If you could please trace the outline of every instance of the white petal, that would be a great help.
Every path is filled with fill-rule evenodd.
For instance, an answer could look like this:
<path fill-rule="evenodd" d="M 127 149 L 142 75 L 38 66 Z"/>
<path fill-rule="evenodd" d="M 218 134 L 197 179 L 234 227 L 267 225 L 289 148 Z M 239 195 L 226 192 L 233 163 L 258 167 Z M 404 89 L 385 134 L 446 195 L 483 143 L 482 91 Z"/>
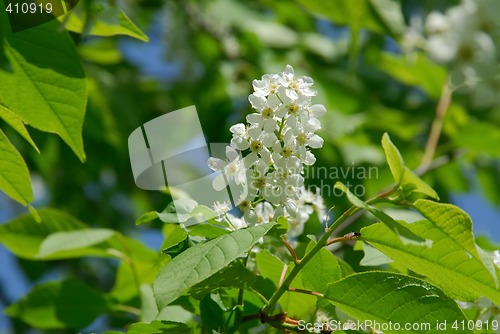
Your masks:
<path fill-rule="evenodd" d="M 312 106 L 311 106 L 309 110 L 311 111 L 313 115 L 311 116 L 315 117 L 319 117 L 325 114 L 326 113 L 326 109 L 324 105 L 320 104 L 316 104 Z"/>
<path fill-rule="evenodd" d="M 266 100 L 264 97 L 255 95 L 256 94 L 253 94 L 249 95 L 248 99 L 254 109 L 261 110 L 266 106 Z"/>
<path fill-rule="evenodd" d="M 313 135 L 308 141 L 308 145 L 312 148 L 321 148 L 323 144 L 323 139 L 319 136 L 317 135 Z"/>
<path fill-rule="evenodd" d="M 239 123 L 230 127 L 230 132 L 239 136 L 243 136 L 245 133 L 245 126 L 243 123 Z"/>
<path fill-rule="evenodd" d="M 226 149 L 226 155 L 229 160 L 230 161 L 234 161 L 240 157 L 239 153 L 232 147 L 231 146 L 227 146 Z"/>
<path fill-rule="evenodd" d="M 252 124 L 261 124 L 263 120 L 262 116 L 259 114 L 253 113 L 246 116 L 247 121 Z"/>
<path fill-rule="evenodd" d="M 275 119 L 266 119 L 264 122 L 264 131 L 268 133 L 271 133 L 275 131 L 277 126 L 277 123 Z"/>
<path fill-rule="evenodd" d="M 268 96 L 267 101 L 267 106 L 273 109 L 276 109 L 281 103 L 281 101 L 279 99 L 275 94 L 272 94 Z"/>
<path fill-rule="evenodd" d="M 253 140 L 257 139 L 261 135 L 262 131 L 260 127 L 258 126 L 253 126 L 248 129 L 248 133 Z"/>
<path fill-rule="evenodd" d="M 315 156 L 310 152 L 308 152 L 310 151 L 306 152 L 306 157 L 304 163 L 309 166 L 314 164 L 316 160 Z"/>
<path fill-rule="evenodd" d="M 268 133 L 263 136 L 263 143 L 265 147 L 270 147 L 268 148 L 274 147 L 277 142 L 279 143 L 278 139 L 274 133 Z"/>
<path fill-rule="evenodd" d="M 220 191 L 226 188 L 227 184 L 224 178 L 223 174 L 220 174 L 216 176 L 212 182 L 212 184 L 213 188 L 217 191 Z"/>
<path fill-rule="evenodd" d="M 214 170 L 215 171 L 222 171 L 227 164 L 226 162 L 220 159 L 212 157 L 210 157 L 207 162 L 210 169 Z"/>

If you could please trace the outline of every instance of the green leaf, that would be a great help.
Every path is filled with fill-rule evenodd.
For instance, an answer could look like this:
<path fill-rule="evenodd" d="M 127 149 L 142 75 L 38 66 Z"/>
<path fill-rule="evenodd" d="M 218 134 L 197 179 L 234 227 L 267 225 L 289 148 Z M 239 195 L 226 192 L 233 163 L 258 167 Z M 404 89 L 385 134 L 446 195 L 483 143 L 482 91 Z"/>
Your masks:
<path fill-rule="evenodd" d="M 474 257 L 459 243 L 454 239 L 460 235 L 455 233 L 449 235 L 439 226 L 432 222 L 425 220 L 405 225 L 414 233 L 432 241 L 432 247 L 412 244 L 403 244 L 398 235 L 381 223 L 377 223 L 361 229 L 363 241 L 367 242 L 395 261 L 395 264 L 400 265 L 428 278 L 452 297 L 464 301 L 473 301 L 482 296 L 486 296 L 496 303 L 500 303 L 500 292 L 497 287 L 498 282 L 493 277 L 483 262 Z"/>
<path fill-rule="evenodd" d="M 315 310 L 317 297 L 300 293 L 285 292 L 282 297 L 278 301 L 284 311 L 286 311 L 290 317 L 294 317 L 300 319 L 305 319 L 311 315 Z M 257 253 L 256 259 L 257 267 L 262 277 L 271 280 L 276 288 L 279 286 L 279 282 L 283 272 L 285 265 L 280 259 L 270 253 L 266 250 L 262 250 Z M 290 285 L 290 287 L 302 289 L 306 289 L 305 288 L 302 282 L 301 273 L 299 273 Z M 291 263 L 287 265 L 286 272 L 287 276 L 290 273 L 295 264 Z"/>
<path fill-rule="evenodd" d="M 140 285 L 152 285 L 161 267 L 165 265 L 171 259 L 153 250 L 148 248 L 136 240 L 124 238 L 131 253 L 130 257 L 133 261 L 133 264 L 126 261 L 121 261 L 116 274 L 116 281 L 110 293 L 111 297 L 122 303 L 126 303 L 138 295 L 136 278 L 139 282 Z M 136 277 L 136 273 L 140 273 Z"/>
<path fill-rule="evenodd" d="M 79 4 L 65 15 L 58 18 L 63 24 L 66 29 L 78 33 L 82 33 L 86 35 L 103 36 L 126 35 L 140 40 L 145 42 L 149 41 L 149 37 L 143 33 L 121 9 L 112 6 L 108 3 L 103 1 L 93 1 L 89 8 L 85 8 L 85 1 L 80 1 Z"/>
<path fill-rule="evenodd" d="M 245 289 L 251 287 L 256 278 L 254 273 L 245 267 L 239 260 L 232 262 L 228 267 L 223 269 L 210 277 L 195 285 L 189 289 L 189 294 L 196 298 L 215 291 L 219 289 L 227 290 L 231 288 Z"/>
<path fill-rule="evenodd" d="M 397 33 L 403 32 L 404 24 L 400 6 L 389 0 L 359 0 L 355 1 L 333 0 L 328 1 L 316 0 L 297 0 L 297 2 L 313 13 L 326 18 L 337 24 L 350 25 L 353 31 L 358 31 L 363 28 L 379 33 L 387 33 L 393 35 Z"/>
<path fill-rule="evenodd" d="M 361 267 L 362 266 L 377 266 L 384 265 L 388 263 L 393 262 L 391 259 L 381 252 L 375 248 L 366 243 L 362 242 L 361 241 L 361 246 L 364 253 L 364 256 L 360 262 Z"/>
<path fill-rule="evenodd" d="M 12 253 L 19 257 L 27 259 L 36 259 L 41 245 L 44 239 L 51 234 L 56 232 L 80 230 L 86 228 L 86 225 L 82 223 L 70 215 L 58 210 L 45 208 L 38 210 L 41 219 L 41 223 L 36 222 L 33 216 L 29 214 L 19 216 L 4 224 L 0 225 L 0 242 L 4 244 Z"/>
<path fill-rule="evenodd" d="M 21 119 L 14 113 L 4 106 L 0 105 L 0 118 L 4 120 L 8 124 L 22 136 L 39 154 L 40 152 L 38 148 L 32 139 L 25 126 Z"/>
<path fill-rule="evenodd" d="M 126 333 L 129 334 L 186 334 L 193 333 L 190 327 L 183 323 L 168 321 L 154 321 L 150 323 L 136 323 L 131 325 L 128 329 Z"/>
<path fill-rule="evenodd" d="M 402 35 L 406 32 L 406 28 L 400 2 L 389 0 L 369 0 L 368 3 L 371 13 L 375 19 L 384 29 L 387 32 L 393 37 L 397 37 Z"/>
<path fill-rule="evenodd" d="M 500 142 L 500 127 L 493 124 L 482 122 L 478 122 L 476 123 L 468 124 L 461 129 L 459 134 L 455 138 L 455 145 L 471 150 L 474 152 L 479 153 L 483 152 L 495 157 L 500 157 L 500 145 L 497 144 Z"/>
<path fill-rule="evenodd" d="M 385 53 L 377 60 L 377 63 L 373 65 L 379 68 L 383 71 L 399 80 L 403 83 L 419 87 L 432 98 L 438 99 L 447 80 L 447 74 L 443 67 L 441 67 L 430 61 L 425 55 L 418 53 L 412 54 L 411 60 L 405 55 L 397 55 Z"/>
<path fill-rule="evenodd" d="M 2 130 L 0 128 L 0 189 L 13 199 L 22 204 L 26 205 L 33 200 L 33 194 L 31 185 L 29 172 L 25 162 L 20 154 L 14 146 L 10 142 Z"/>
<path fill-rule="evenodd" d="M 68 280 L 61 282 L 50 282 L 39 285 L 35 287 L 19 301 L 9 306 L 6 310 L 6 314 L 12 317 L 20 319 L 32 326 L 43 329 L 72 328 L 82 328 L 88 325 L 98 316 L 108 310 L 108 303 L 104 296 L 98 291 L 77 280 Z"/>
<path fill-rule="evenodd" d="M 419 244 L 426 243 L 426 240 L 413 233 L 409 230 L 403 225 L 399 223 L 389 216 L 382 211 L 364 202 L 351 193 L 349 189 L 345 185 L 340 182 L 336 182 L 333 188 L 343 191 L 347 196 L 350 202 L 355 206 L 359 208 L 367 210 L 369 212 L 379 219 L 399 235 L 400 239 L 405 243 L 414 243 Z"/>
<path fill-rule="evenodd" d="M 327 285 L 332 282 L 338 281 L 341 277 L 341 270 L 336 257 L 329 251 L 325 248 L 322 248 L 304 267 L 301 271 L 301 275 L 303 286 L 307 289 L 321 293 L 325 293 L 327 290 Z M 311 241 L 308 246 L 306 252 L 308 252 L 313 248 L 316 243 Z"/>
<path fill-rule="evenodd" d="M 389 135 L 385 133 L 382 139 L 382 145 L 384 149 L 389 167 L 396 183 L 404 190 L 408 190 L 421 193 L 435 199 L 439 199 L 438 194 L 426 183 L 421 179 L 411 170 L 405 165 L 402 157 L 399 151 L 390 139 Z"/>
<path fill-rule="evenodd" d="M 141 321 L 145 322 L 149 322 L 154 321 L 159 312 L 154 298 L 152 286 L 148 284 L 143 284 L 140 286 L 141 298 L 141 312 L 140 317 Z"/>
<path fill-rule="evenodd" d="M 188 227 L 189 231 L 188 234 L 191 236 L 200 236 L 208 239 L 212 239 L 220 236 L 226 234 L 230 233 L 230 231 L 226 229 L 225 230 L 222 226 L 214 225 L 207 223 L 197 224 L 199 225 L 190 226 Z"/>
<path fill-rule="evenodd" d="M 224 314 L 226 310 L 221 307 L 217 302 L 213 300 L 211 295 L 206 295 L 200 303 L 200 314 L 201 320 L 205 329 L 209 333 L 213 333 L 214 331 L 217 333 L 227 333 L 225 326 Z"/>
<path fill-rule="evenodd" d="M 233 261 L 247 252 L 262 237 L 276 224 L 269 223 L 238 230 L 211 240 L 207 242 L 198 244 L 188 249 L 176 257 L 162 269 L 154 283 L 155 298 L 160 309 L 162 309 L 180 296 L 189 288 L 209 277 L 227 266 Z"/>
<path fill-rule="evenodd" d="M 71 231 L 57 232 L 50 235 L 41 243 L 37 257 L 42 258 L 57 258 L 74 256 L 73 251 L 80 250 L 102 243 L 115 235 L 116 231 L 108 229 L 85 229 L 83 230 Z M 76 256 L 81 256 L 78 252 Z"/>
<path fill-rule="evenodd" d="M 137 219 L 135 223 L 136 225 L 140 225 L 145 223 L 150 222 L 158 218 L 158 214 L 156 211 L 152 211 L 144 214 Z"/>
<path fill-rule="evenodd" d="M 74 45 L 68 33 L 58 31 L 58 24 L 53 21 L 23 31 L 7 35 L 5 48 L 6 54 L 12 67 L 13 73 L 0 71 L 0 103 L 18 116 L 23 122 L 43 131 L 58 134 L 72 149 L 82 162 L 85 158 L 81 132 L 86 108 L 87 94 L 85 75 Z"/>
<path fill-rule="evenodd" d="M 165 224 L 162 229 L 162 231 L 165 236 L 164 242 L 161 244 L 162 253 L 169 255 L 173 257 L 177 255 L 189 247 L 189 240 L 187 232 L 178 224 Z"/>
<path fill-rule="evenodd" d="M 368 272 L 352 275 L 335 283 L 330 284 L 326 297 L 336 306 L 349 315 L 362 321 L 370 321 L 385 324 L 393 323 L 392 330 L 384 328 L 384 333 L 435 333 L 439 331 L 435 328 L 437 321 L 442 322 L 446 321 L 451 332 L 451 324 L 455 321 L 468 321 L 455 302 L 436 287 L 424 281 L 404 275 L 386 272 Z M 428 323 L 430 328 L 417 330 L 405 329 L 405 324 L 423 324 Z M 394 330 L 396 323 L 401 326 L 401 330 Z M 472 331 L 465 330 L 461 333 L 472 333 Z"/>
<path fill-rule="evenodd" d="M 415 204 L 415 208 L 426 218 L 430 221 L 445 234 L 449 236 L 455 243 L 457 247 L 462 249 L 467 255 L 472 256 L 479 261 L 482 261 L 491 274 L 495 281 L 497 280 L 496 269 L 493 261 L 483 261 L 484 256 L 476 245 L 474 238 L 472 226 L 472 221 L 469 215 L 458 207 L 450 204 L 433 202 L 428 200 L 418 200 Z"/>

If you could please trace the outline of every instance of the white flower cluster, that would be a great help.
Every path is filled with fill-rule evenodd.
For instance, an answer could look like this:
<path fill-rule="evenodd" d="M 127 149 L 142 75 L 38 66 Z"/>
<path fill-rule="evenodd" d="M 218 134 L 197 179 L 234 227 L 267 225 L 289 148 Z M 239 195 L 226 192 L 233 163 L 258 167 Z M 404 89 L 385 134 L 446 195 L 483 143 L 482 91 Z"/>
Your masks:
<path fill-rule="evenodd" d="M 229 128 L 233 135 L 231 143 L 226 149 L 226 161 L 211 157 L 207 163 L 212 170 L 224 172 L 225 176 L 235 184 L 247 188 L 246 197 L 238 199 L 239 207 L 244 214 L 243 218 L 230 216 L 231 223 L 237 227 L 265 223 L 282 216 L 289 218 L 292 224 L 291 235 L 299 235 L 302 231 L 304 223 L 316 207 L 321 214 L 324 210 L 322 197 L 305 189 L 303 174 L 305 165 L 312 165 L 316 160 L 314 154 L 309 150 L 322 147 L 323 139 L 314 133 L 322 127 L 318 118 L 326 112 L 324 105 L 312 103 L 312 98 L 317 93 L 311 89 L 313 81 L 310 77 L 296 76 L 292 67 L 288 65 L 283 73 L 264 75 L 261 80 L 253 80 L 254 92 L 248 97 L 254 111 L 246 117 L 247 124 L 240 123 Z M 243 158 L 238 151 L 246 153 Z"/>
<path fill-rule="evenodd" d="M 451 81 L 454 86 L 474 88 L 476 102 L 485 106 L 498 102 L 495 97 L 500 86 L 498 79 L 499 69 L 498 65 L 499 55 L 497 50 L 500 40 L 500 27 L 498 19 L 500 15 L 500 8 L 498 0 L 462 0 L 459 5 L 448 8 L 445 13 L 433 11 L 426 18 L 424 24 L 419 23 L 418 20 L 413 20 L 407 33 L 403 46 L 407 48 L 417 47 L 425 50 L 432 59 L 439 63 L 450 66 Z"/>

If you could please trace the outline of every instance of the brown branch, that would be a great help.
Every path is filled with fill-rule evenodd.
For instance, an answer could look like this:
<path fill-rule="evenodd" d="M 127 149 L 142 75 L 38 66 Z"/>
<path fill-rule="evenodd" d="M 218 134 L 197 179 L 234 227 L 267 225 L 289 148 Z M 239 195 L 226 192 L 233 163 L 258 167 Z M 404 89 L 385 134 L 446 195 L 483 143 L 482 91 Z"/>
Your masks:
<path fill-rule="evenodd" d="M 290 253 L 292 257 L 295 264 L 298 264 L 300 260 L 298 258 L 295 251 L 288 241 L 286 240 L 284 236 L 281 236 L 281 239 L 287 249 Z"/>
<path fill-rule="evenodd" d="M 327 246 L 332 244 L 344 241 L 347 241 L 354 240 L 360 237 L 362 235 L 358 232 L 351 232 L 341 237 L 333 238 L 334 239 L 329 239 L 326 244 Z"/>
<path fill-rule="evenodd" d="M 318 292 L 309 290 L 302 289 L 289 287 L 288 290 L 288 291 L 293 292 L 306 294 L 320 297 L 324 297 L 324 295 Z"/>

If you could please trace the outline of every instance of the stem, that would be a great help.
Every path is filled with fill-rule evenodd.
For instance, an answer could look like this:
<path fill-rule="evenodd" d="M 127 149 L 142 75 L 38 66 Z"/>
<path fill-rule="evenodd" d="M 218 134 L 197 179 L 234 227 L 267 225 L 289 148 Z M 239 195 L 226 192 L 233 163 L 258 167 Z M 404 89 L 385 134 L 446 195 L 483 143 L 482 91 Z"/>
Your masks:
<path fill-rule="evenodd" d="M 312 295 L 320 297 L 324 297 L 324 295 L 318 292 L 309 290 L 302 289 L 296 288 L 290 288 L 292 287 L 288 288 L 288 291 L 293 292 L 301 293 L 305 294 Z"/>
<path fill-rule="evenodd" d="M 447 111 L 451 102 L 451 98 L 452 92 L 448 85 L 449 84 L 445 84 L 442 91 L 440 99 L 436 108 L 436 115 L 432 125 L 426 145 L 423 157 L 421 162 L 421 166 L 427 165 L 431 162 L 433 158 L 438 144 L 442 129 L 444 119 Z"/>
<path fill-rule="evenodd" d="M 352 232 L 340 237 L 339 237 L 331 239 L 327 242 L 327 246 L 338 242 L 354 240 L 358 238 L 360 235 L 360 234 L 356 232 Z"/>
<path fill-rule="evenodd" d="M 290 253 L 292 257 L 295 264 L 296 264 L 300 261 L 297 256 L 295 251 L 288 241 L 287 241 L 283 235 L 282 234 L 281 239 L 287 249 Z"/>
<path fill-rule="evenodd" d="M 277 290 L 272 296 L 268 303 L 262 308 L 262 313 L 267 314 L 271 313 L 278 301 L 281 297 L 288 289 L 290 285 L 295 278 L 302 269 L 326 244 L 330 236 L 337 227 L 349 217 L 361 209 L 355 207 L 351 207 L 334 222 L 330 227 L 325 230 L 325 233 L 314 246 L 294 267 L 288 276 L 284 280 Z"/>
<path fill-rule="evenodd" d="M 114 304 L 113 308 L 118 311 L 121 311 L 129 313 L 136 315 L 140 315 L 141 311 L 140 309 L 130 306 L 126 305 L 119 304 L 115 305 Z"/>
<path fill-rule="evenodd" d="M 278 287 L 280 287 L 283 283 L 284 278 L 288 269 L 288 265 L 286 264 L 284 264 L 281 275 L 279 280 Z"/>

